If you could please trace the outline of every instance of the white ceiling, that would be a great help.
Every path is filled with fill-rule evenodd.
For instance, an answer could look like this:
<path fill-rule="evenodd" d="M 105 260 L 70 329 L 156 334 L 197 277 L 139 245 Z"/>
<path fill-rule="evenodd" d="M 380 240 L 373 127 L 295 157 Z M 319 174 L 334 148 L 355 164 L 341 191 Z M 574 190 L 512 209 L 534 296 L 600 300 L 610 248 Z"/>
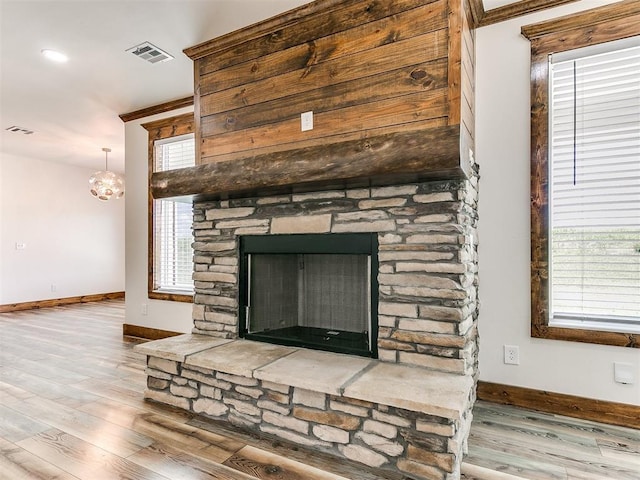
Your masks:
<path fill-rule="evenodd" d="M 113 149 L 108 159 L 110 169 L 124 172 L 124 124 L 117 118 L 120 114 L 191 95 L 193 91 L 192 61 L 182 53 L 183 49 L 306 3 L 305 0 L 0 0 L 0 153 L 74 164 L 101 170 L 104 164 L 103 146 Z M 124 51 L 146 40 L 173 55 L 175 59 L 165 63 L 151 64 Z M 46 48 L 58 50 L 68 55 L 69 61 L 63 64 L 52 63 L 39 53 Z M 15 125 L 35 132 L 31 135 L 8 132 L 4 129 Z M 486 10 L 512 2 L 503 0 L 484 0 Z"/>

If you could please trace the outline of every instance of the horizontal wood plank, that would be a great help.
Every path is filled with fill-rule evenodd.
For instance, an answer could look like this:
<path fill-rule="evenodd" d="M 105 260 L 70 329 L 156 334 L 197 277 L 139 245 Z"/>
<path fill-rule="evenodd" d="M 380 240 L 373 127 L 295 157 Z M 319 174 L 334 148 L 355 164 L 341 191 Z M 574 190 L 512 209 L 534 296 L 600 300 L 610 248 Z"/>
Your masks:
<path fill-rule="evenodd" d="M 31 453 L 0 437 L 0 472 L 8 479 L 44 479 L 67 480 L 77 480 L 77 478 L 63 470 Z"/>
<path fill-rule="evenodd" d="M 144 118 L 154 115 L 171 111 L 181 108 L 188 107 L 194 105 L 194 96 L 190 96 L 166 102 L 123 114 L 120 114 L 119 117 L 123 122 L 127 122 Z"/>
<path fill-rule="evenodd" d="M 413 121 L 442 117 L 447 115 L 445 89 L 430 91 L 363 104 L 314 115 L 314 130 L 301 132 L 299 118 L 289 119 L 281 122 L 210 137 L 203 123 L 203 139 L 200 153 L 205 157 L 262 148 L 277 144 L 293 143 L 306 139 L 328 137 L 337 133 L 362 132 L 371 129 L 394 125 L 401 131 L 410 127 L 403 128 L 400 124 L 408 124 Z"/>
<path fill-rule="evenodd" d="M 162 292 L 153 291 L 153 288 L 157 288 L 155 287 L 152 277 L 149 280 L 148 298 L 152 299 L 169 301 L 187 303 L 193 303 L 193 295 Z M 152 252 L 149 252 L 149 257 L 153 258 Z"/>
<path fill-rule="evenodd" d="M 373 138 L 339 143 L 329 143 L 321 146 L 244 158 L 231 162 L 210 163 L 192 168 L 154 173 L 152 177 L 151 190 L 155 198 L 190 195 L 219 196 L 260 191 L 268 191 L 292 185 L 318 186 L 329 183 L 338 183 L 350 181 L 382 181 L 389 183 L 429 178 L 458 177 L 465 175 L 458 156 L 459 126 L 451 126 L 377 136 Z"/>
<path fill-rule="evenodd" d="M 377 49 L 364 52 L 356 58 L 345 57 L 326 62 L 317 67 L 312 67 L 289 72 L 285 74 L 211 94 L 205 82 L 199 85 L 201 112 L 216 113 L 265 102 L 279 98 L 349 81 L 357 80 L 365 77 L 386 72 L 392 69 L 401 68 L 446 57 L 447 53 L 446 31 L 437 31 L 383 46 Z"/>
<path fill-rule="evenodd" d="M 530 14 L 539 11 L 578 1 L 579 0 L 521 0 L 499 7 L 485 11 L 478 24 L 479 27 L 482 27 L 509 20 L 521 16 Z"/>
<path fill-rule="evenodd" d="M 477 396 L 481 400 L 507 405 L 511 405 L 538 411 L 595 421 L 608 424 L 640 429 L 640 406 L 592 399 L 570 395 L 488 382 L 480 381 L 477 388 Z"/>
<path fill-rule="evenodd" d="M 632 37 L 638 35 L 640 20 L 640 13 L 628 16 L 629 17 L 618 18 L 607 23 L 599 23 L 583 28 L 579 28 L 568 31 L 561 31 L 532 40 L 532 55 L 536 56 L 543 52 L 559 52 L 576 48 L 575 45 L 588 46 L 606 42 L 615 39 L 620 39 Z"/>
<path fill-rule="evenodd" d="M 127 460 L 126 457 L 110 453 L 92 444 L 63 431 L 52 429 L 46 432 L 42 433 L 17 443 L 20 447 L 51 463 L 64 465 L 67 471 L 79 478 L 126 478 L 132 480 L 170 480 L 167 476 L 156 474 Z"/>
<path fill-rule="evenodd" d="M 141 126 L 149 132 L 149 142 L 152 143 L 153 141 L 195 132 L 194 131 L 194 113 L 187 113 L 180 115 L 174 116 L 142 124 Z"/>
<path fill-rule="evenodd" d="M 115 292 L 68 297 L 63 298 L 42 300 L 0 305 L 0 313 L 3 313 L 43 308 L 47 308 L 82 303 L 96 302 L 113 299 L 122 299 L 126 296 L 123 290 L 122 292 Z"/>
<path fill-rule="evenodd" d="M 221 463 L 225 460 L 218 455 L 212 461 L 203 454 L 203 450 L 190 449 L 186 451 L 176 448 L 169 443 L 162 443 L 158 442 L 127 458 L 128 460 L 149 470 L 161 474 L 178 469 L 182 472 L 181 479 L 223 480 L 253 480 L 239 471 L 226 466 Z M 226 455 L 231 456 L 232 452 Z"/>
<path fill-rule="evenodd" d="M 640 3 L 636 0 L 626 0 L 599 7 L 534 24 L 523 26 L 521 30 L 523 35 L 530 40 L 543 37 L 547 37 L 575 30 L 580 31 L 585 35 L 594 33 L 593 29 L 597 25 L 603 23 L 609 23 L 615 20 L 623 20 L 619 25 L 637 29 L 637 23 L 634 22 L 634 17 L 640 14 Z M 616 31 L 616 26 L 603 31 L 599 29 L 603 34 L 607 31 L 611 33 Z M 591 44 L 599 43 L 598 38 L 591 38 Z M 625 35 L 618 35 L 621 39 Z"/>
<path fill-rule="evenodd" d="M 320 0 L 239 30 L 185 50 L 186 54 L 193 59 L 204 59 L 199 64 L 198 75 L 202 75 L 247 61 L 333 34 L 337 33 L 427 4 L 444 0 L 399 0 L 382 3 L 372 0 Z"/>
<path fill-rule="evenodd" d="M 181 335 L 182 333 L 166 330 L 148 327 L 123 323 L 123 336 L 129 336 L 151 340 L 156 340 Z"/>
<path fill-rule="evenodd" d="M 203 111 L 201 121 L 203 131 L 210 136 L 246 129 L 290 119 L 299 120 L 302 104 L 306 111 L 312 111 L 316 114 L 364 103 L 373 103 L 387 99 L 446 87 L 447 59 L 439 59 L 434 61 L 406 67 L 352 81 L 329 86 L 298 94 L 272 100 L 268 102 L 211 115 Z"/>
<path fill-rule="evenodd" d="M 355 131 L 350 133 L 342 133 L 329 137 L 325 137 L 309 138 L 296 142 L 294 146 L 290 144 L 277 144 L 258 149 L 253 149 L 249 151 L 252 158 L 256 158 L 265 156 L 269 154 L 280 153 L 293 149 L 308 151 L 316 151 L 316 147 L 326 146 L 329 143 L 339 143 L 353 141 L 359 141 L 365 139 L 371 139 L 377 136 L 382 136 L 390 134 L 397 133 L 398 129 L 396 125 L 373 129 L 366 132 Z M 239 160 L 247 157 L 247 152 L 243 151 L 238 151 L 227 154 L 203 157 L 201 164 L 220 162 L 225 162 Z M 422 129 L 438 128 L 446 125 L 446 117 L 440 117 L 435 119 L 430 119 L 413 122 L 406 126 L 411 127 L 411 131 L 416 131 Z"/>
<path fill-rule="evenodd" d="M 475 41 L 472 30 L 473 13 L 467 0 L 397 0 L 383 5 L 375 0 L 321 0 L 185 50 L 195 62 L 197 169 L 154 175 L 155 198 L 190 195 L 206 198 L 288 189 L 327 188 L 332 184 L 397 183 L 401 177 L 405 180 L 464 176 L 469 169 L 468 161 L 473 148 L 474 73 Z M 412 145 L 408 151 L 392 142 L 393 151 L 384 151 L 382 165 L 408 160 L 410 165 L 395 167 L 387 179 L 373 155 L 368 166 L 362 161 L 363 145 L 386 145 L 394 135 L 416 136 L 419 129 L 424 129 L 423 138 L 442 141 L 444 145 L 424 144 L 421 156 L 431 159 L 421 172 L 410 159 L 418 156 Z M 183 180 L 201 167 L 236 162 L 256 180 L 248 181 L 237 178 L 235 168 L 228 165 L 215 167 L 217 185 L 227 185 L 229 190 L 202 184 L 186 187 Z M 287 179 L 287 170 L 296 169 L 298 155 L 310 155 L 318 158 L 305 159 L 308 176 Z M 314 126 L 312 130 L 301 132 L 300 113 L 313 111 Z M 442 125 L 449 125 L 459 136 L 456 140 L 442 134 Z M 352 172 L 341 166 L 345 158 L 355 160 Z M 266 169 L 278 178 L 265 179 L 259 169 Z M 330 179 L 329 170 L 337 174 Z M 294 162 L 286 168 L 285 161 Z M 445 154 L 444 147 L 453 149 Z"/>
<path fill-rule="evenodd" d="M 343 477 L 326 472 L 305 464 L 264 451 L 251 446 L 245 446 L 224 462 L 224 465 L 232 466 L 235 469 L 261 480 L 268 480 L 273 478 L 276 473 L 278 480 L 345 480 Z"/>
<path fill-rule="evenodd" d="M 446 27 L 446 14 L 444 2 L 440 1 L 370 23 L 365 24 L 351 30 L 327 36 L 245 62 L 201 76 L 199 80 L 201 94 L 212 93 L 284 74 L 293 71 L 300 70 L 303 77 L 305 70 L 310 70 L 325 62 L 355 55 L 378 47 L 442 29 Z"/>

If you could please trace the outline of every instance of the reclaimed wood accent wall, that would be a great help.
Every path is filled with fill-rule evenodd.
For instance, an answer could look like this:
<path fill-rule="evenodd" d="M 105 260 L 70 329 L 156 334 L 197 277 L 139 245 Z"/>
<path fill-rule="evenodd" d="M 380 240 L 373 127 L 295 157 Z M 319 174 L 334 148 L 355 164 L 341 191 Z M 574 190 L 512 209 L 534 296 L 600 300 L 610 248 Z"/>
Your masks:
<path fill-rule="evenodd" d="M 259 162 L 261 170 L 270 169 L 275 177 L 286 173 L 301 154 L 323 160 L 322 164 L 304 165 L 306 178 L 313 177 L 316 183 L 354 178 L 363 179 L 404 174 L 435 176 L 464 176 L 468 171 L 468 155 L 473 148 L 474 120 L 474 30 L 468 0 L 319 0 L 273 18 L 185 50 L 194 61 L 197 156 L 198 166 L 215 165 L 194 170 L 201 179 L 204 172 L 215 171 L 216 175 L 251 170 L 252 162 Z M 314 175 L 323 167 L 352 159 L 353 170 Z M 370 154 L 367 162 L 357 162 L 349 156 L 372 149 L 369 141 L 379 146 L 378 158 Z M 301 113 L 313 110 L 314 130 L 301 131 Z M 403 156 L 402 145 L 420 145 L 423 159 Z M 302 182 L 303 176 L 299 169 L 288 181 L 290 185 Z M 397 157 L 402 165 L 389 166 Z"/>

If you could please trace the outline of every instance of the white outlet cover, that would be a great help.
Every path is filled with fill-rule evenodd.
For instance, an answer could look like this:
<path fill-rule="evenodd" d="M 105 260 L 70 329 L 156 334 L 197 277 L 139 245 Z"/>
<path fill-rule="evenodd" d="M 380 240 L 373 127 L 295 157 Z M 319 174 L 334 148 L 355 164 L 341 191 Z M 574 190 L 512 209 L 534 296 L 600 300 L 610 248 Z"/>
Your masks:
<path fill-rule="evenodd" d="M 626 384 L 630 385 L 635 383 L 635 374 L 633 364 L 629 363 L 618 362 L 614 362 L 614 379 L 616 383 Z"/>
<path fill-rule="evenodd" d="M 301 131 L 306 131 L 313 130 L 314 126 L 313 125 L 313 111 L 309 111 L 301 114 Z"/>
<path fill-rule="evenodd" d="M 504 364 L 511 365 L 520 365 L 519 354 L 519 347 L 515 345 L 504 345 L 504 349 L 503 353 L 504 357 Z"/>

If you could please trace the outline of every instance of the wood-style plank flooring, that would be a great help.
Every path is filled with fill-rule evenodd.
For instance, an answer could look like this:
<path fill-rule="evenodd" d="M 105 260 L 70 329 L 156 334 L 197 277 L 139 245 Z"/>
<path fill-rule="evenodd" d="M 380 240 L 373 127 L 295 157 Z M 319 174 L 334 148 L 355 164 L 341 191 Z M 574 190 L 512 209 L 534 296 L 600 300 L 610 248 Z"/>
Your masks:
<path fill-rule="evenodd" d="M 182 411 L 143 400 L 145 358 L 131 349 L 139 340 L 121 337 L 125 306 L 121 300 L 0 314 L 0 480 L 44 479 L 227 480 L 373 480 L 379 477 L 364 469 L 275 441 L 264 440 L 206 421 Z M 463 479 L 640 479 L 640 431 L 479 402 L 475 408 L 468 455 L 463 466 Z"/>

